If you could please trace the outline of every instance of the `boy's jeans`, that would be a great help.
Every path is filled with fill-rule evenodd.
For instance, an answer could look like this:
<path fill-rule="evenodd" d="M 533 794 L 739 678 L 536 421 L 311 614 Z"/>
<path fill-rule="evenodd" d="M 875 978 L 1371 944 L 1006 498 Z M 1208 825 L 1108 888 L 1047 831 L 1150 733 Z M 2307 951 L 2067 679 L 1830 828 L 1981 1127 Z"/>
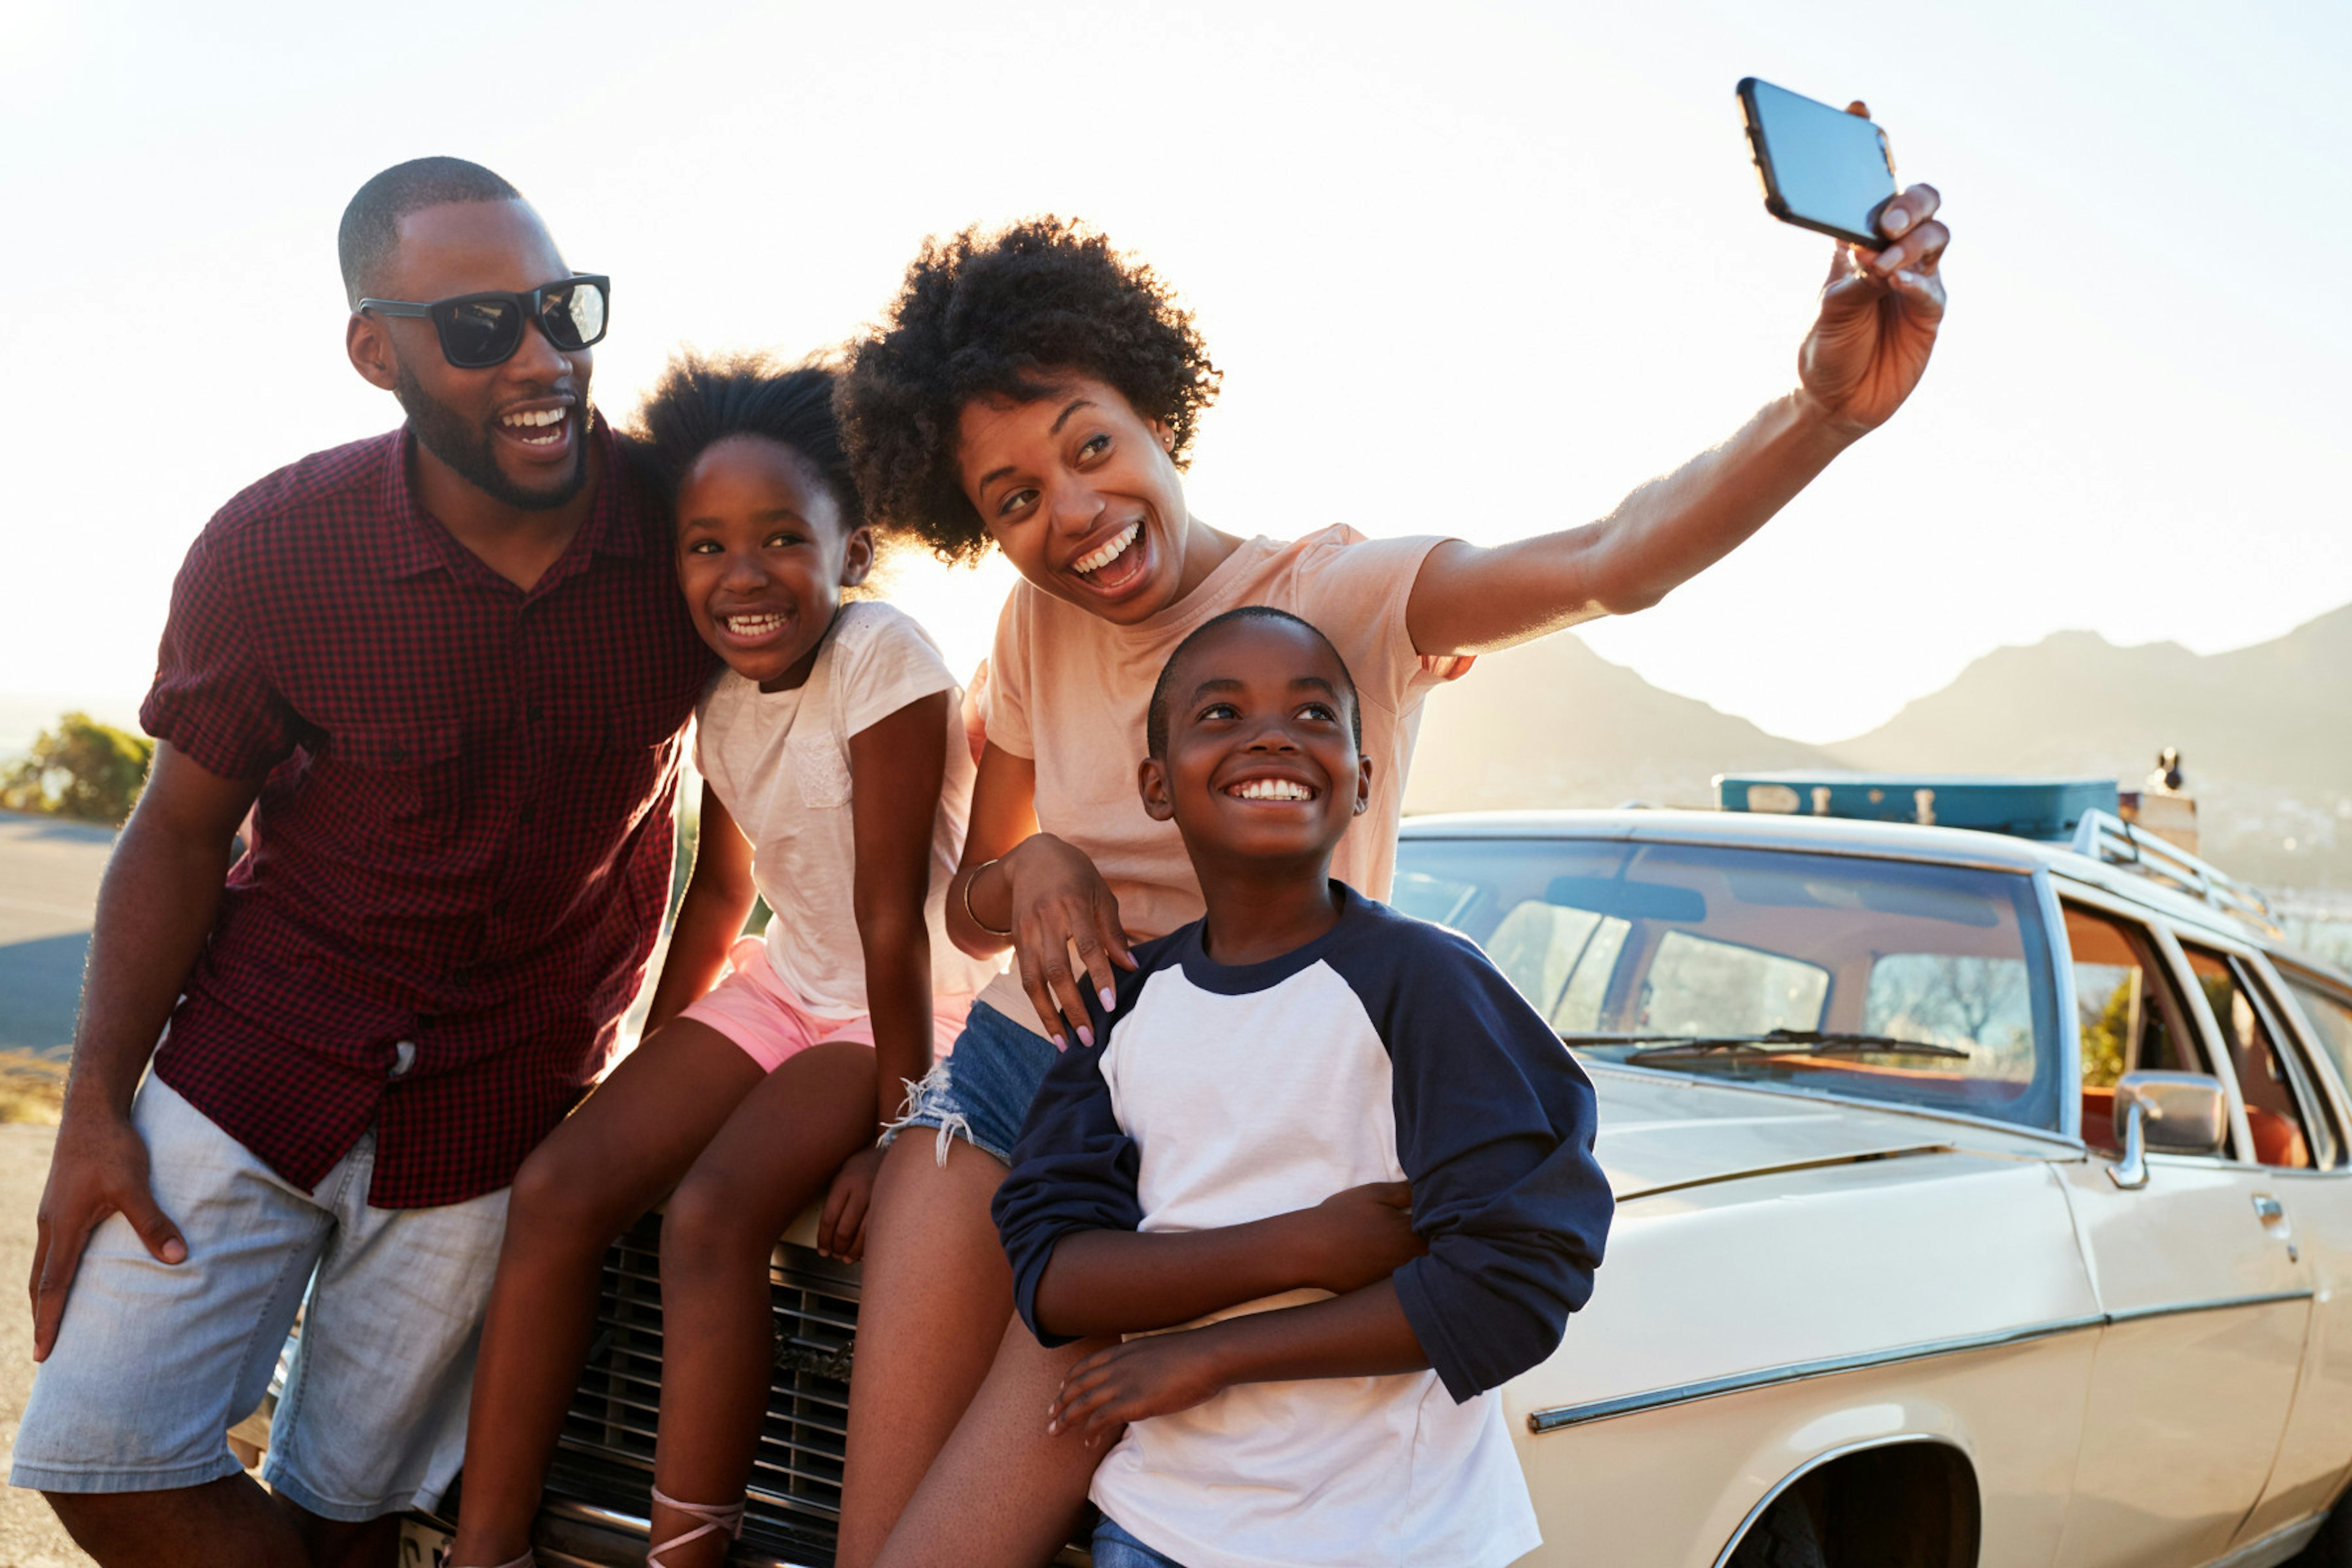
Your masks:
<path fill-rule="evenodd" d="M 1092 1539 L 1091 1551 L 1095 1568 L 1183 1568 L 1181 1563 L 1145 1544 L 1106 1516 L 1099 1521 Z"/>

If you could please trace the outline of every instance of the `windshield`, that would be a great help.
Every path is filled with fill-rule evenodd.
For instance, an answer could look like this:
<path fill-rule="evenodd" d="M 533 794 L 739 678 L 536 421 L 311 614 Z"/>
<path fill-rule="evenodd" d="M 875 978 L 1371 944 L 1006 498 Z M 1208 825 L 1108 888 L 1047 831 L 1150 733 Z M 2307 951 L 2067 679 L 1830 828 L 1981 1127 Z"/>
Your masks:
<path fill-rule="evenodd" d="M 1908 862 L 1740 848 L 1553 838 L 1407 838 L 1402 841 L 1392 901 L 1401 910 L 1469 935 L 1577 1051 L 1600 1061 L 1848 1094 L 2057 1130 L 2059 1041 L 2047 938 L 2030 877 Z"/>

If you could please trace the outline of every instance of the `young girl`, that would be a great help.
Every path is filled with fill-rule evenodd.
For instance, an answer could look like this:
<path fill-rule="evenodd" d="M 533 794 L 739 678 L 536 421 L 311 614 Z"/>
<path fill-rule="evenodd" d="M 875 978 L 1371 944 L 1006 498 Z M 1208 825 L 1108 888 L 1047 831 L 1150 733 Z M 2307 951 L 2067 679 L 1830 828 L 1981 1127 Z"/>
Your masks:
<path fill-rule="evenodd" d="M 768 1261 L 776 1237 L 830 1183 L 819 1244 L 832 1255 L 859 1257 L 879 1131 L 960 1026 L 972 993 L 996 965 L 961 954 L 942 933 L 942 905 L 960 849 L 974 773 L 953 679 L 922 627 L 887 604 L 843 599 L 868 574 L 876 546 L 839 444 L 829 371 L 687 359 L 673 365 L 643 410 L 633 455 L 674 500 L 677 577 L 693 623 L 725 664 L 698 709 L 698 762 L 706 778 L 698 849 L 641 1046 L 531 1157 L 519 1174 L 481 1346 L 454 1563 L 524 1566 L 546 1467 L 589 1345 L 600 1261 L 615 1235 L 668 1193 L 660 1261 L 666 1342 L 649 1564 L 680 1568 L 722 1562 L 736 1532 L 768 1389 L 772 1336 Z M 774 911 L 764 936 L 739 938 L 756 890 Z"/>
<path fill-rule="evenodd" d="M 884 1163 L 864 1284 L 838 1563 L 1034 1564 L 1066 1536 L 1099 1449 L 1045 1430 L 1063 1374 L 1090 1345 L 1047 1351 L 1013 1325 L 1011 1281 L 988 1212 L 1035 1088 L 1059 1048 L 1092 1045 L 1085 994 L 1108 996 L 1132 939 L 1160 936 L 1202 915 L 1202 897 L 1174 827 L 1143 814 L 1134 786 L 1149 693 L 1171 650 L 1209 618 L 1243 604 L 1272 605 L 1322 627 L 1360 681 L 1370 805 L 1339 842 L 1331 874 L 1373 899 L 1386 899 L 1412 735 L 1423 697 L 1471 654 L 1507 647 L 1596 615 L 1643 608 L 1746 539 L 1854 438 L 1892 415 L 1922 374 L 1943 310 L 1937 193 L 1920 185 L 1887 204 L 1884 251 L 1840 250 L 1800 360 L 1801 383 L 1719 447 L 1633 493 L 1607 521 L 1486 549 L 1433 536 L 1370 540 L 1340 525 L 1290 541 L 1223 533 L 1188 511 L 1179 470 L 1220 379 L 1191 320 L 1152 272 L 1077 227 L 1047 218 L 925 246 L 881 330 L 857 347 L 841 401 L 845 438 L 870 507 L 952 556 L 1000 547 L 1022 574 L 1000 618 L 984 715 L 988 732 L 947 929 L 967 953 L 1017 952 L 1018 966 L 983 992 L 951 1057 L 925 1086 L 908 1125 Z M 1492 450 L 1432 455 L 1410 492 L 1418 515 L 1444 517 L 1445 463 L 1508 463 L 1541 495 L 1544 457 L 1497 442 Z M 1409 418 L 1412 397 L 1481 394 L 1427 374 L 1367 394 L 1367 418 Z M 1360 1247 L 1391 1245 L 1364 1225 Z"/>

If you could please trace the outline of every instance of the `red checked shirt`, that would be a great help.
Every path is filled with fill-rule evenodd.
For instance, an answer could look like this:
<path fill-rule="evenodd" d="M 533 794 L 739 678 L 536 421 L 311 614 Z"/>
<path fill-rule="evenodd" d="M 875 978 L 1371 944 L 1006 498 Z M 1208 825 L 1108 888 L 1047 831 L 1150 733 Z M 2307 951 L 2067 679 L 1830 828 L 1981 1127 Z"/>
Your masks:
<path fill-rule="evenodd" d="M 627 473 L 619 442 L 600 424 L 593 431 L 604 463 L 591 511 L 565 552 L 528 593 L 496 574 L 426 513 L 408 479 L 408 437 L 401 431 L 311 456 L 264 479 L 226 505 L 193 545 L 177 580 L 143 727 L 214 773 L 266 780 L 207 946 L 195 964 L 154 1065 L 158 1076 L 294 1185 L 311 1189 L 372 1126 L 378 1146 L 370 1204 L 389 1208 L 449 1205 L 502 1187 L 605 1063 L 654 942 L 668 890 L 681 730 L 714 664 L 685 615 L 660 511 Z"/>

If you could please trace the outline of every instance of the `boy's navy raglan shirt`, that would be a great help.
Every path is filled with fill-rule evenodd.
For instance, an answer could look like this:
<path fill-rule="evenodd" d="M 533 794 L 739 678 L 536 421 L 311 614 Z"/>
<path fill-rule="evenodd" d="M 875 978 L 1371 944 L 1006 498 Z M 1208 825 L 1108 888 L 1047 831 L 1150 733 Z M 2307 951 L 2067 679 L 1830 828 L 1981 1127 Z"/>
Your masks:
<path fill-rule="evenodd" d="M 1554 1033 L 1472 942 L 1443 928 L 1408 918 L 1336 882 L 1340 921 L 1318 941 L 1265 963 L 1227 967 L 1206 956 L 1198 922 L 1139 948 L 1095 1050 L 1072 1048 L 1040 1088 L 993 1211 L 1013 1269 L 1018 1309 L 1035 1331 L 1035 1289 L 1058 1239 L 1078 1229 L 1181 1231 L 1225 1226 L 1314 1205 L 1339 1190 L 1373 1181 L 1410 1180 L 1414 1226 L 1430 1248 L 1395 1274 L 1397 1295 L 1433 1370 L 1402 1376 L 1236 1385 L 1193 1410 L 1135 1424 L 1097 1473 L 1093 1495 L 1108 1514 L 1158 1550 L 1199 1568 L 1227 1563 L 1507 1563 L 1539 1541 L 1498 1405 L 1486 1392 L 1549 1355 L 1592 1288 L 1613 1204 L 1591 1150 L 1597 1114 L 1591 1085 Z M 1324 1294 L 1302 1290 L 1235 1310 L 1286 1306 Z"/>

